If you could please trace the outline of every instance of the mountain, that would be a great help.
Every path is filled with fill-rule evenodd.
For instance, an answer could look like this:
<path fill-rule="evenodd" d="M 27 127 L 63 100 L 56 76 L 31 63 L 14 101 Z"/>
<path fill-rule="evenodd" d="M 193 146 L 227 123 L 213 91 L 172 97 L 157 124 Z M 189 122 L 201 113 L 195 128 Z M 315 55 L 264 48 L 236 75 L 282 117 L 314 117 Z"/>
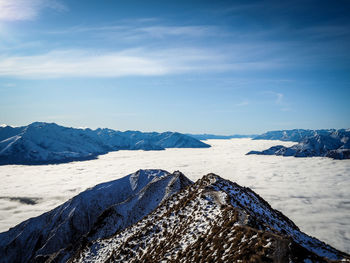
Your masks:
<path fill-rule="evenodd" d="M 185 134 L 196 139 L 201 140 L 218 139 L 225 139 L 242 138 L 253 138 L 257 136 L 258 135 L 238 135 L 240 134 L 234 135 L 223 135 L 205 134 Z"/>
<path fill-rule="evenodd" d="M 155 133 L 157 132 L 146 133 L 135 131 L 130 131 L 122 132 L 109 129 L 95 129 L 97 130 L 68 128 L 52 123 L 35 122 L 27 126 L 14 128 L 9 126 L 0 127 L 0 164 L 34 164 L 67 162 L 77 160 L 83 160 L 96 158 L 99 154 L 104 154 L 110 151 L 123 150 L 163 150 L 166 148 L 198 148 L 209 147 L 211 146 L 189 136 L 175 132 Z"/>
<path fill-rule="evenodd" d="M 161 202 L 188 185 L 193 183 L 180 173 L 171 174 L 162 170 L 140 170 L 135 173 L 117 180 L 97 185 L 83 192 L 56 208 L 39 216 L 25 221 L 6 232 L 0 234 L 0 262 L 40 262 L 52 256 L 60 258 L 61 262 L 65 262 L 67 257 L 71 256 L 73 245 L 81 241 L 84 235 L 89 234 L 84 240 L 94 241 L 98 238 L 105 238 L 132 225 L 154 210 Z"/>
<path fill-rule="evenodd" d="M 350 256 L 304 233 L 289 219 L 280 212 L 274 209 L 264 200 L 250 189 L 224 179 L 214 174 L 208 174 L 194 184 L 178 171 L 171 174 L 162 170 L 142 170 L 121 179 L 98 185 L 82 193 L 56 208 L 38 217 L 27 220 L 6 232 L 0 234 L 0 262 L 160 262 L 312 262 L 340 262 L 340 260 L 350 260 Z"/>
<path fill-rule="evenodd" d="M 339 262 L 343 260 L 350 260 L 350 256 L 304 233 L 290 220 L 280 212 L 274 209 L 258 195 L 248 188 L 242 187 L 235 183 L 225 180 L 214 174 L 208 174 L 194 184 L 189 186 L 165 200 L 154 211 L 137 223 L 123 230 L 108 238 L 87 242 L 68 262 L 331 262 Z"/>
<path fill-rule="evenodd" d="M 286 147 L 281 145 L 274 146 L 266 150 L 262 151 L 251 151 L 246 154 L 273 155 L 291 156 L 298 157 L 312 157 L 317 156 L 324 157 L 328 157 L 336 159 L 350 159 L 350 130 L 341 129 L 343 130 L 335 130 L 328 134 L 315 134 L 314 136 L 306 137 L 299 143 L 290 147 Z"/>
<path fill-rule="evenodd" d="M 312 130 L 298 129 L 294 129 L 292 130 L 285 130 L 273 131 L 269 131 L 260 135 L 255 136 L 253 139 L 256 140 L 273 140 L 290 141 L 299 142 L 306 138 L 307 137 L 311 137 L 317 135 L 327 135 L 335 131 L 335 129 L 330 129 Z"/>

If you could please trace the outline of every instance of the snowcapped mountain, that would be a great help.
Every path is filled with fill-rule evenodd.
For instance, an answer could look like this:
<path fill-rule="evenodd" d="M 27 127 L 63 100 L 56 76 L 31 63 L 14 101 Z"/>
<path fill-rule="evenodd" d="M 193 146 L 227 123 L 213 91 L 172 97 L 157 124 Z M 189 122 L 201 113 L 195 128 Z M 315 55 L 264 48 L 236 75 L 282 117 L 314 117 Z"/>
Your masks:
<path fill-rule="evenodd" d="M 166 200 L 151 213 L 133 226 L 127 228 L 106 239 L 98 239 L 85 245 L 69 262 L 328 262 L 332 260 L 339 261 L 350 257 L 322 242 L 301 232 L 297 226 L 280 212 L 271 208 L 269 204 L 251 190 L 221 178 L 213 174 L 209 174 Z"/>
<path fill-rule="evenodd" d="M 0 234 L 0 262 L 154 262 L 246 262 L 250 261 L 257 262 L 324 262 L 350 260 L 350 256 L 337 250 L 322 242 L 301 232 L 295 224 L 280 212 L 274 209 L 265 201 L 250 189 L 223 179 L 216 175 L 210 173 L 194 184 L 178 171 L 171 174 L 162 170 L 142 170 L 118 180 L 98 185 L 80 194 L 53 210 L 38 217 L 30 219 L 5 232 Z"/>
<path fill-rule="evenodd" d="M 310 130 L 300 129 L 294 129 L 292 130 L 285 130 L 273 131 L 269 131 L 263 134 L 255 136 L 253 139 L 256 140 L 274 140 L 301 142 L 303 139 L 307 137 L 311 137 L 317 135 L 328 135 L 335 131 L 335 129 Z"/>
<path fill-rule="evenodd" d="M 276 155 L 288 156 L 303 157 L 308 157 L 319 156 L 328 157 L 336 159 L 350 159 L 350 130 L 343 130 L 335 130 L 329 134 L 317 134 L 313 136 L 304 138 L 301 142 L 297 144 L 290 147 L 280 146 L 282 145 L 275 146 L 263 151 L 251 151 L 246 154 Z"/>
<path fill-rule="evenodd" d="M 0 234 L 0 262 L 41 262 L 50 257 L 60 258 L 61 262 L 66 262 L 66 258 L 71 256 L 73 246 L 80 242 L 92 241 L 98 238 L 105 238 L 135 223 L 154 210 L 161 202 L 188 185 L 193 183 L 180 173 L 171 174 L 162 170 L 141 170 L 117 180 L 97 185 L 83 192 L 56 208 L 40 216 L 25 221 L 6 232 Z"/>
<path fill-rule="evenodd" d="M 46 163 L 67 162 L 75 160 L 84 160 L 94 158 L 99 155 L 110 151 L 123 150 L 163 150 L 166 148 L 197 148 L 210 147 L 209 145 L 191 137 L 175 132 L 155 133 L 144 133 L 137 131 L 130 131 L 122 132 L 109 129 L 95 129 L 97 130 L 68 128 L 52 123 L 35 122 L 27 126 L 14 128 L 9 126 L 0 127 L 0 164 L 35 164 Z"/>

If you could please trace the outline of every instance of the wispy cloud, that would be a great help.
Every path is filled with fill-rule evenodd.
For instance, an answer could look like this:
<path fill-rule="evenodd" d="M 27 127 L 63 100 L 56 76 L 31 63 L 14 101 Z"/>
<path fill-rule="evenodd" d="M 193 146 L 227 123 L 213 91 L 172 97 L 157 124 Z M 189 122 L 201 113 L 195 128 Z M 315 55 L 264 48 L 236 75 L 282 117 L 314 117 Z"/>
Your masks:
<path fill-rule="evenodd" d="M 35 19 L 39 15 L 40 11 L 46 8 L 49 8 L 61 11 L 67 10 L 67 7 L 60 2 L 53 0 L 0 0 L 0 21 L 16 21 L 31 20 Z"/>
<path fill-rule="evenodd" d="M 277 104 L 281 105 L 283 102 L 284 95 L 281 93 L 275 93 L 276 97 L 276 104 Z"/>
<path fill-rule="evenodd" d="M 291 103 L 287 100 L 286 99 L 284 94 L 280 92 L 272 91 L 264 91 L 260 93 L 263 94 L 267 96 L 270 104 L 272 102 L 283 112 L 289 112 L 293 111 L 293 108 Z"/>
<path fill-rule="evenodd" d="M 279 105 L 283 105 L 284 103 L 284 94 L 279 92 L 271 91 L 264 91 L 261 93 L 270 96 L 268 97 L 273 97 L 275 104 Z"/>
<path fill-rule="evenodd" d="M 102 35 L 103 34 L 124 39 L 133 39 L 135 40 L 143 38 L 152 38 L 181 37 L 187 37 L 192 38 L 201 37 L 218 36 L 222 36 L 229 33 L 224 31 L 220 28 L 216 26 L 206 25 L 187 25 L 183 26 L 171 25 L 154 24 L 144 23 L 143 25 L 137 24 L 131 24 L 119 23 L 115 25 L 91 26 L 76 26 L 68 28 L 61 30 L 57 30 L 46 32 L 44 33 L 51 34 L 69 34 L 69 35 L 82 33 L 86 34 L 87 33 Z"/>
<path fill-rule="evenodd" d="M 26 56 L 11 57 L 3 59 L 0 63 L 0 75 L 21 77 L 38 78 L 47 78 L 79 76 L 106 77 L 115 77 L 129 75 L 161 75 L 167 73 L 167 68 L 158 61 L 146 57 L 134 56 L 129 54 L 115 53 L 93 54 L 95 53 L 73 50 L 66 50 L 62 51 L 53 51 L 42 55 Z"/>
<path fill-rule="evenodd" d="M 236 106 L 240 107 L 249 105 L 249 101 L 248 100 L 245 100 L 241 101 L 242 102 L 236 104 Z"/>
<path fill-rule="evenodd" d="M 0 76 L 6 76 L 26 78 L 46 78 L 69 77 L 118 77 L 135 75 L 146 76 L 162 75 L 201 71 L 208 72 L 239 71 L 260 70 L 275 67 L 274 63 L 267 61 L 255 61 L 249 62 L 235 59 L 224 54 L 210 49 L 186 48 L 154 50 L 150 50 L 142 48 L 136 49 L 129 49 L 117 52 L 98 52 L 90 50 L 56 50 L 44 54 L 25 56 L 16 56 L 0 57 Z"/>

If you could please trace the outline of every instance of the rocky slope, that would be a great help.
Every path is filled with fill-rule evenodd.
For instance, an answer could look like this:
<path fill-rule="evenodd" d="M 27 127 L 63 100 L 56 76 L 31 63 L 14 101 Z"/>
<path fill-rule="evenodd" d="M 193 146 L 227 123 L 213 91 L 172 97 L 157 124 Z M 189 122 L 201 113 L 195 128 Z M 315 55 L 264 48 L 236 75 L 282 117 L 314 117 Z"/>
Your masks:
<path fill-rule="evenodd" d="M 294 223 L 278 211 L 271 208 L 269 204 L 251 190 L 221 178 L 213 174 L 209 174 L 161 203 L 154 211 L 137 223 L 123 230 L 108 238 L 101 238 L 91 242 L 86 242 L 68 262 L 330 262 L 344 260 L 349 260 L 349 256 L 314 238 L 302 233 Z"/>
<path fill-rule="evenodd" d="M 312 157 L 317 156 L 324 157 L 328 157 L 336 159 L 350 159 L 350 130 L 336 130 L 326 135 L 321 134 L 317 134 L 313 136 L 304 138 L 301 142 L 297 144 L 290 147 L 286 147 L 281 145 L 275 146 L 263 151 L 251 151 L 246 154 L 273 155 L 291 156 L 298 157 Z"/>
<path fill-rule="evenodd" d="M 86 240 L 92 241 L 98 238 L 107 237 L 135 223 L 151 212 L 164 200 L 193 182 L 178 173 L 171 174 L 162 170 L 140 170 L 135 173 L 120 179 L 98 185 L 81 193 L 75 197 L 54 209 L 40 216 L 25 221 L 6 232 L 0 234 L 0 262 L 39 262 L 44 261 L 51 256 L 58 258 L 64 263 L 70 256 L 74 245 L 82 241 L 82 237 L 88 233 Z"/>
<path fill-rule="evenodd" d="M 156 133 L 144 133 L 137 131 L 130 131 L 122 132 L 109 129 L 98 129 L 94 130 L 88 129 L 77 129 L 64 127 L 53 123 L 45 123 L 37 122 L 26 126 L 14 128 L 9 126 L 4 127 L 0 127 L 0 164 L 33 164 L 48 163 L 67 162 L 75 160 L 82 160 L 94 158 L 100 154 L 106 153 L 110 151 L 123 150 L 162 150 L 166 148 L 197 148 L 210 147 L 209 145 L 202 142 L 189 136 L 174 132 Z"/>

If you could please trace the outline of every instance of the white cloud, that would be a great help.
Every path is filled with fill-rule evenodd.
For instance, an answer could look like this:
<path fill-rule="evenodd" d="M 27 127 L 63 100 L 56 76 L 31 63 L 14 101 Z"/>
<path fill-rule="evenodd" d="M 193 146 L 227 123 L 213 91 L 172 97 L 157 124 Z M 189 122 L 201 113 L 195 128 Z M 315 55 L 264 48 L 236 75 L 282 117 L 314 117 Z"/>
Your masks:
<path fill-rule="evenodd" d="M 138 31 L 150 34 L 150 35 L 155 37 L 176 36 L 189 36 L 193 37 L 198 36 L 198 37 L 203 36 L 213 35 L 213 34 L 217 35 L 219 30 L 219 28 L 212 26 L 150 26 L 148 27 L 142 27 L 135 29 Z"/>
<path fill-rule="evenodd" d="M 0 0 L 0 21 L 15 21 L 32 20 L 36 18 L 39 14 L 42 9 L 47 8 L 55 9 L 60 11 L 67 10 L 66 6 L 61 3 L 54 0 Z"/>
<path fill-rule="evenodd" d="M 118 53 L 95 54 L 87 52 L 72 50 L 55 51 L 40 55 L 28 56 L 9 57 L 4 59 L 0 62 L 0 75 L 20 77 L 31 77 L 36 78 L 81 76 L 104 77 L 115 77 L 129 75 L 161 75 L 166 73 L 167 67 L 163 66 L 157 61 L 148 58 Z"/>
<path fill-rule="evenodd" d="M 112 25 L 96 26 L 76 26 L 68 28 L 46 32 L 46 34 L 60 34 L 62 35 L 67 34 L 69 35 L 84 34 L 86 38 L 86 33 L 101 35 L 105 38 L 117 38 L 119 41 L 124 40 L 130 41 L 131 40 L 139 41 L 141 39 L 146 39 L 150 40 L 155 39 L 166 39 L 172 37 L 177 40 L 180 38 L 189 38 L 191 39 L 205 37 L 210 37 L 217 36 L 215 37 L 225 36 L 229 34 L 221 28 L 216 26 L 202 25 L 189 25 L 183 26 L 165 25 L 157 24 L 149 25 L 145 24 L 141 25 L 137 23 L 136 25 L 131 23 L 127 24 L 121 23 Z"/>
<path fill-rule="evenodd" d="M 202 149 L 168 149 L 164 151 L 116 151 L 101 156 L 96 160 L 55 165 L 26 166 L 16 165 L 0 166 L 0 179 L 2 183 L 1 196 L 37 198 L 41 198 L 37 205 L 27 205 L 7 200 L 0 200 L 0 232 L 4 231 L 22 221 L 50 210 L 82 191 L 97 184 L 122 177 L 139 169 L 158 168 L 170 171 L 180 170 L 194 182 L 207 173 L 213 172 L 240 185 L 250 187 L 271 204 L 272 207 L 281 211 L 298 225 L 303 231 L 345 251 L 350 252 L 350 217 L 348 200 L 350 200 L 350 162 L 343 160 L 333 160 L 329 158 L 316 157 L 312 158 L 301 158 L 274 156 L 244 155 L 251 150 L 263 150 L 278 144 L 292 146 L 294 142 L 286 142 L 262 140 L 233 139 L 231 140 L 211 140 L 207 142 L 214 147 Z"/>
<path fill-rule="evenodd" d="M 53 51 L 43 54 L 27 56 L 14 56 L 0 57 L 0 76 L 6 76 L 28 78 L 45 78 L 68 77 L 116 77 L 136 75 L 143 76 L 151 76 L 203 71 L 208 72 L 219 72 L 232 70 L 236 71 L 245 70 L 259 70 L 277 66 L 273 63 L 261 61 L 246 62 L 241 60 L 236 60 L 225 55 L 212 50 L 188 48 L 177 49 L 149 50 L 140 48 L 138 49 L 130 49 L 117 52 L 99 52 L 88 50 L 59 50 Z"/>

